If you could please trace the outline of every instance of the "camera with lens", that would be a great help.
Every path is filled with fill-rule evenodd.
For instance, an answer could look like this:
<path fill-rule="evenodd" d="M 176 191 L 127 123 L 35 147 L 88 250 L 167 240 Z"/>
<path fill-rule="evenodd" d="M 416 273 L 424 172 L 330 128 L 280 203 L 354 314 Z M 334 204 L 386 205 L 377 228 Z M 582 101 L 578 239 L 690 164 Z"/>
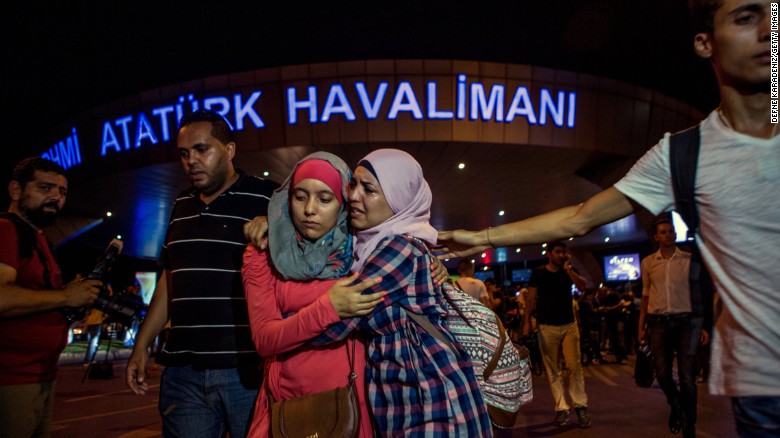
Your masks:
<path fill-rule="evenodd" d="M 64 308 L 63 313 L 69 325 L 84 318 L 91 307 L 104 313 L 114 320 L 124 325 L 129 325 L 136 319 L 140 317 L 140 313 L 144 307 L 143 301 L 138 297 L 132 294 L 120 293 L 112 295 L 107 285 L 108 277 L 117 255 L 121 252 L 123 244 L 119 239 L 112 239 L 105 252 L 97 261 L 91 272 L 85 276 L 82 280 L 100 280 L 103 285 L 96 299 L 91 305 L 77 308 Z"/>

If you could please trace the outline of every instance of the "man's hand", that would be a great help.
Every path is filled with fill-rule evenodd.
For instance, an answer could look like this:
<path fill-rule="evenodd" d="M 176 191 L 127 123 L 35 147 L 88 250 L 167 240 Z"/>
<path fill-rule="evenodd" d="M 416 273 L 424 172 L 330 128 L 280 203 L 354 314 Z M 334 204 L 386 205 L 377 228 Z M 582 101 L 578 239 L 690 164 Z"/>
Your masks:
<path fill-rule="evenodd" d="M 700 341 L 701 345 L 708 345 L 710 342 L 711 337 L 709 332 L 708 331 L 703 329 L 700 336 Z"/>
<path fill-rule="evenodd" d="M 127 364 L 126 371 L 126 382 L 129 388 L 137 395 L 145 395 L 149 388 L 146 379 L 146 367 L 148 360 L 148 354 L 144 345 L 143 348 L 137 343 Z"/>
<path fill-rule="evenodd" d="M 253 245 L 257 247 L 261 250 L 265 250 L 267 246 L 268 221 L 266 216 L 257 216 L 249 222 L 244 225 L 244 232 L 247 239 Z"/>
<path fill-rule="evenodd" d="M 66 285 L 63 291 L 66 297 L 66 302 L 65 307 L 75 307 L 73 308 L 87 306 L 93 303 L 97 297 L 102 287 L 103 283 L 98 280 L 82 280 L 80 276 L 77 276 L 77 278 Z"/>
<path fill-rule="evenodd" d="M 434 248 L 434 251 L 440 259 L 445 259 L 469 256 L 491 248 L 489 244 L 482 244 L 478 242 L 477 237 L 480 232 L 470 231 L 460 229 L 452 231 L 440 231 L 438 234 L 438 247 Z"/>
<path fill-rule="evenodd" d="M 343 319 L 366 315 L 372 311 L 384 298 L 387 293 L 386 291 L 382 291 L 371 294 L 362 295 L 363 291 L 368 289 L 381 282 L 381 277 L 370 278 L 354 285 L 350 286 L 357 278 L 358 274 L 356 273 L 351 276 L 339 280 L 329 289 L 328 294 L 332 304 L 339 317 Z"/>

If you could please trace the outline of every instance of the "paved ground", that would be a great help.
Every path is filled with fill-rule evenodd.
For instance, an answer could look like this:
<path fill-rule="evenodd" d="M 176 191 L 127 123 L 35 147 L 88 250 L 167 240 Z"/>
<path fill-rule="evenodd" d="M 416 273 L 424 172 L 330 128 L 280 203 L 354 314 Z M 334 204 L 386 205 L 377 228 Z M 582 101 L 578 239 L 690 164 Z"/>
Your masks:
<path fill-rule="evenodd" d="M 572 425 L 561 428 L 550 426 L 553 410 L 550 392 L 545 377 L 534 377 L 534 401 L 523 407 L 515 429 L 497 435 L 497 437 L 581 437 L 616 438 L 629 437 L 650 438 L 672 436 L 666 427 L 668 411 L 661 389 L 655 387 L 646 389 L 636 387 L 632 381 L 633 363 L 632 357 L 627 364 L 591 366 L 585 368 L 586 384 L 593 425 L 589 430 L 576 427 L 576 417 L 571 415 Z M 161 424 L 157 408 L 157 398 L 159 394 L 159 370 L 150 377 L 151 392 L 145 396 L 135 396 L 125 387 L 123 377 L 128 349 L 119 349 L 113 362 L 115 377 L 107 380 L 86 380 L 81 382 L 85 369 L 81 365 L 81 357 L 63 358 L 58 384 L 54 420 L 53 438 L 78 437 L 120 437 L 127 438 L 160 437 Z M 728 399 L 708 395 L 704 387 L 699 388 L 699 418 L 697 437 L 732 437 L 736 435 Z"/>

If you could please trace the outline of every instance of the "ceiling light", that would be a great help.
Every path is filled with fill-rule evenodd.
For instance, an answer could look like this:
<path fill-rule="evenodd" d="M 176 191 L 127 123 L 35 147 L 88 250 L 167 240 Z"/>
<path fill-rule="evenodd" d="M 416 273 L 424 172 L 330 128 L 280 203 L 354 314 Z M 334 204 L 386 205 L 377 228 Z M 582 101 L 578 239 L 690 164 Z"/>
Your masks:
<path fill-rule="evenodd" d="M 541 248 L 546 248 L 547 247 L 547 243 L 543 243 L 541 246 L 543 247 Z"/>
<path fill-rule="evenodd" d="M 108 217 L 111 217 L 112 216 L 112 212 L 110 211 L 108 211 L 104 214 Z"/>
<path fill-rule="evenodd" d="M 465 163 L 459 163 L 458 165 L 458 169 L 462 169 L 461 170 L 465 168 Z"/>
<path fill-rule="evenodd" d="M 606 237 L 604 240 L 605 243 L 610 241 L 610 237 Z"/>
<path fill-rule="evenodd" d="M 117 239 L 121 240 L 122 238 L 122 236 L 120 235 L 116 235 L 116 239 Z"/>
<path fill-rule="evenodd" d="M 517 248 L 516 251 L 516 253 L 520 253 L 521 252 L 521 248 Z"/>
<path fill-rule="evenodd" d="M 486 253 L 482 253 L 481 257 L 484 258 L 488 255 Z"/>
<path fill-rule="evenodd" d="M 499 211 L 498 215 L 501 216 L 503 216 L 505 214 L 504 210 L 500 210 L 502 211 Z"/>
<path fill-rule="evenodd" d="M 263 174 L 263 176 L 267 177 L 271 174 L 267 171 L 264 171 Z"/>

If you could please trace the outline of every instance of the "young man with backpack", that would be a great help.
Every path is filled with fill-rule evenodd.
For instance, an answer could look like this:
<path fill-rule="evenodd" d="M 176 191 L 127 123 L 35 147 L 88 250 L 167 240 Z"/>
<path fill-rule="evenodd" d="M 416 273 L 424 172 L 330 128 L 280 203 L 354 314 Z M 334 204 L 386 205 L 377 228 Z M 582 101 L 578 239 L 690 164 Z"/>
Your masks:
<path fill-rule="evenodd" d="M 780 302 L 775 296 L 780 273 L 773 256 L 780 244 L 780 143 L 778 125 L 771 122 L 770 79 L 771 75 L 770 18 L 777 5 L 768 0 L 691 0 L 690 7 L 697 25 L 694 43 L 695 54 L 710 62 L 717 79 L 721 96 L 721 105 L 699 124 L 701 152 L 694 168 L 697 172 L 694 197 L 700 224 L 695 231 L 696 245 L 712 278 L 723 306 L 714 328 L 709 389 L 712 394 L 730 396 L 740 436 L 777 436 L 780 432 L 780 333 Z M 444 257 L 463 257 L 494 246 L 524 245 L 583 235 L 597 227 L 624 217 L 643 207 L 655 214 L 675 209 L 669 135 L 640 159 L 627 175 L 616 184 L 579 205 L 567 207 L 525 220 L 475 232 L 460 230 L 439 233 L 439 241 L 446 245 Z M 696 432 L 689 423 L 683 429 L 687 436 Z"/>
<path fill-rule="evenodd" d="M 46 159 L 35 157 L 23 160 L 16 167 L 8 187 L 11 202 L 8 212 L 0 214 L 0 311 L 0 411 L 0 437 L 48 436 L 51 428 L 52 409 L 58 358 L 67 341 L 68 324 L 60 310 L 65 307 L 79 307 L 91 304 L 97 296 L 102 284 L 99 280 L 75 281 L 63 286 L 61 272 L 42 229 L 52 225 L 64 204 L 67 193 L 67 182 L 62 167 Z"/>

